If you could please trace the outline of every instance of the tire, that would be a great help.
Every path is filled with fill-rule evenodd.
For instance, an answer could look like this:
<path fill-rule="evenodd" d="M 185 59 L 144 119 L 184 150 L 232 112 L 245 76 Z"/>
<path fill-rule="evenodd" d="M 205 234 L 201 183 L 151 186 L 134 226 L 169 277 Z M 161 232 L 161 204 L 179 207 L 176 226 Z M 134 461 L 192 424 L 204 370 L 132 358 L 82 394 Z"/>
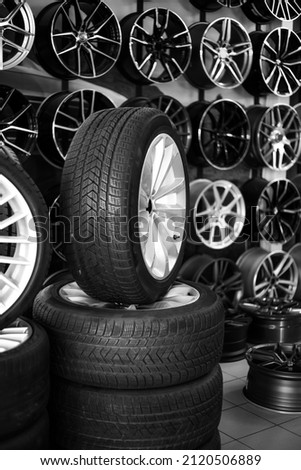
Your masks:
<path fill-rule="evenodd" d="M 14 321 L 17 317 L 26 313 L 39 290 L 47 273 L 50 260 L 50 248 L 47 238 L 47 208 L 40 192 L 33 181 L 19 163 L 11 150 L 4 146 L 0 146 L 1 173 L 0 178 L 0 227 L 1 231 L 0 244 L 0 330 Z M 21 212 L 22 217 L 18 217 L 16 222 L 9 222 L 10 216 L 16 215 Z M 6 241 L 9 237 L 13 241 Z M 20 240 L 15 243 L 15 239 Z"/>
<path fill-rule="evenodd" d="M 46 410 L 32 425 L 19 433 L 9 438 L 4 440 L 0 440 L 0 450 L 45 450 L 49 449 L 49 418 Z"/>
<path fill-rule="evenodd" d="M 2 441 L 11 437 L 27 428 L 39 418 L 45 409 L 48 402 L 49 392 L 49 345 L 46 333 L 42 327 L 32 320 L 22 318 L 17 320 L 22 326 L 24 325 L 29 328 L 30 332 L 29 337 L 16 348 L 0 353 L 0 401 L 1 405 L 0 412 L 0 439 Z"/>
<path fill-rule="evenodd" d="M 54 441 L 54 448 L 69 449 L 197 449 L 209 441 L 214 433 L 220 421 L 222 404 L 222 373 L 218 364 L 208 375 L 190 383 L 169 388 L 143 391 L 114 391 L 83 386 L 59 379 L 54 382 L 51 410 L 51 416 L 53 421 L 51 434 Z"/>
<path fill-rule="evenodd" d="M 66 245 L 66 257 L 75 280 L 86 293 L 103 301 L 128 304 L 146 304 L 154 301 L 164 294 L 176 278 L 184 253 L 188 202 L 188 182 L 186 158 L 181 141 L 166 115 L 158 110 L 149 108 L 120 108 L 96 113 L 86 120 L 75 135 L 67 155 L 62 177 L 61 194 L 62 213 L 70 222 Z M 164 191 L 166 200 L 171 189 L 173 202 L 169 213 L 165 201 L 158 204 L 161 179 L 165 182 Z M 159 178 L 154 182 L 150 168 L 158 169 Z M 171 168 L 164 175 L 165 167 Z M 151 182 L 155 191 L 151 192 Z M 142 224 L 145 228 L 137 227 Z"/>
<path fill-rule="evenodd" d="M 180 303 L 168 308 L 168 294 L 156 304 L 144 306 L 136 310 L 121 308 L 115 305 L 100 303 L 88 297 L 81 291 L 75 289 L 75 298 L 82 296 L 84 305 L 80 301 L 76 303 L 67 299 L 64 293 L 70 291 L 77 284 L 69 284 L 65 281 L 47 287 L 37 295 L 34 305 L 34 318 L 47 329 L 51 346 L 51 365 L 53 374 L 81 384 L 105 388 L 126 389 L 144 389 L 165 387 L 187 382 L 206 374 L 217 364 L 221 356 L 224 330 L 224 310 L 221 302 L 210 289 L 193 283 L 175 284 L 169 292 L 172 299 L 173 292 L 180 300 L 182 291 L 196 297 L 188 304 Z M 88 302 L 92 302 L 92 306 L 88 306 Z"/>

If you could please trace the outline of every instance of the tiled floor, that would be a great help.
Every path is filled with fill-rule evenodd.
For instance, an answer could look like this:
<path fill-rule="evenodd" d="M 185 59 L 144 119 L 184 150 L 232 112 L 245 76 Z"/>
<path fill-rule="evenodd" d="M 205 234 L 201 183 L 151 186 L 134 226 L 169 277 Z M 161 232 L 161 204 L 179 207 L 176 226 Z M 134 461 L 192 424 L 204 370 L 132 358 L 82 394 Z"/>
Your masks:
<path fill-rule="evenodd" d="M 283 414 L 261 408 L 249 402 L 245 397 L 243 393 L 243 389 L 248 371 L 248 364 L 246 360 L 241 361 L 221 364 L 224 380 L 224 399 L 222 416 L 219 428 L 221 436 L 222 446 L 222 450 L 238 450 L 242 449 L 265 450 L 301 450 L 301 415 Z"/>

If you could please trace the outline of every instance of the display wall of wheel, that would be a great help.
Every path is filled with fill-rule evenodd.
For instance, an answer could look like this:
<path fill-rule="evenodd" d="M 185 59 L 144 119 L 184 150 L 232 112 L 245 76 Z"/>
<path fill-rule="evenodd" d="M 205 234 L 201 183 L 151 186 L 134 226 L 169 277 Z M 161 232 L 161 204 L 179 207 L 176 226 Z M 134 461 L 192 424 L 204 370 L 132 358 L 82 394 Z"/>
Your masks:
<path fill-rule="evenodd" d="M 244 284 L 244 297 L 272 298 L 283 298 L 290 299 L 294 297 L 297 288 L 298 278 L 298 270 L 293 258 L 289 253 L 282 251 L 277 251 L 269 252 L 260 247 L 251 248 L 238 257 L 237 264 L 241 270 Z"/>
<path fill-rule="evenodd" d="M 164 83 L 173 81 L 180 77 L 186 70 L 190 62 L 192 45 L 190 34 L 186 25 L 182 19 L 176 13 L 171 10 L 163 8 L 152 8 L 140 13 L 132 13 L 123 18 L 120 23 L 122 30 L 123 39 L 120 57 L 117 65 L 124 76 L 133 82 L 141 84 L 158 83 Z"/>
<path fill-rule="evenodd" d="M 166 115 L 158 110 L 149 108 L 120 108 L 96 113 L 84 122 L 75 136 L 69 149 L 62 175 L 61 198 L 62 215 L 68 218 L 70 225 L 66 232 L 72 242 L 66 244 L 65 254 L 75 280 L 86 293 L 103 301 L 127 304 L 138 304 L 152 302 L 164 294 L 176 278 L 184 253 L 186 232 L 188 197 L 187 163 L 181 141 Z"/>
<path fill-rule="evenodd" d="M 273 170 L 278 170 L 285 171 L 289 169 L 296 163 L 300 156 L 301 150 L 301 120 L 296 109 L 287 104 L 275 104 L 270 107 L 259 105 L 250 106 L 247 110 L 248 119 L 252 122 L 251 131 L 251 148 L 246 158 L 246 162 L 251 166 L 256 167 L 265 166 Z"/>
<path fill-rule="evenodd" d="M 301 65 L 301 39 L 297 33 L 290 29 L 284 27 L 280 27 L 274 29 L 268 33 L 261 31 L 255 31 L 250 33 L 250 37 L 253 45 L 253 61 L 251 71 L 246 79 L 243 83 L 244 88 L 252 95 L 259 96 L 263 96 L 271 93 L 280 97 L 290 97 L 300 89 Z"/>
<path fill-rule="evenodd" d="M 87 387 L 59 379 L 55 379 L 52 391 L 51 409 L 51 418 L 53 422 L 53 436 L 55 448 L 70 449 L 198 449 L 209 441 L 216 432 L 221 417 L 222 399 L 222 373 L 218 364 L 206 376 L 188 383 L 162 389 L 134 391 L 116 390 L 107 390 L 100 388 Z"/>
<path fill-rule="evenodd" d="M 115 304 L 98 301 L 86 295 L 75 282 L 68 280 L 64 280 L 48 287 L 39 293 L 34 303 L 34 318 L 45 327 L 49 335 L 51 346 L 51 367 L 54 374 L 79 383 L 105 388 L 126 389 L 141 389 L 165 387 L 187 382 L 206 374 L 218 363 L 222 350 L 224 311 L 223 305 L 216 295 L 206 287 L 191 283 L 175 283 L 164 296 L 154 303 L 145 305 L 127 307 Z"/>
<path fill-rule="evenodd" d="M 198 254 L 189 258 L 185 261 L 180 269 L 179 274 L 180 279 L 188 280 L 206 285 L 216 293 L 221 299 L 226 308 L 235 306 L 243 295 L 243 289 L 242 276 L 237 264 L 230 259 L 224 258 L 214 258 L 209 255 L 198 255 Z"/>
<path fill-rule="evenodd" d="M 273 343 L 271 344 L 263 344 L 254 346 L 247 351 L 246 356 L 249 366 L 250 366 L 244 391 L 246 398 L 259 406 L 276 411 L 287 413 L 301 413 L 301 407 L 300 385 L 301 377 L 301 343 Z"/>
<path fill-rule="evenodd" d="M 239 312 L 234 311 L 233 313 L 228 311 L 225 318 L 225 326 L 223 348 L 221 362 L 233 362 L 241 360 L 245 358 L 245 354 L 247 349 L 247 341 L 249 329 L 252 322 L 252 318 L 245 313 Z"/>
<path fill-rule="evenodd" d="M 0 144 L 3 143 L 10 148 L 17 154 L 20 161 L 24 162 L 30 155 L 35 145 L 38 134 L 38 128 L 36 116 L 33 107 L 25 96 L 19 91 L 6 85 L 0 85 Z"/>
<path fill-rule="evenodd" d="M 100 0 L 66 0 L 61 3 L 57 2 L 48 5 L 40 11 L 36 19 L 37 28 L 35 45 L 38 59 L 45 70 L 56 77 L 64 79 L 73 79 L 77 77 L 85 79 L 94 79 L 107 73 L 116 63 L 121 49 L 121 32 L 119 23 L 114 13 L 106 3 Z"/>
<path fill-rule="evenodd" d="M 151 98 L 143 97 L 136 97 L 128 99 L 123 103 L 122 107 L 150 107 L 158 109 L 163 112 L 168 116 L 175 127 L 179 136 L 180 136 L 185 152 L 187 153 L 190 147 L 192 136 L 192 127 L 189 115 L 185 107 L 174 97 L 166 95 L 159 95 Z"/>
<path fill-rule="evenodd" d="M 24 1 L 17 2 L 13 0 L 2 0 L 0 7 L 0 34 L 1 38 L 0 51 L 0 70 L 7 70 L 21 63 L 26 57 L 30 51 L 33 45 L 35 36 L 35 20 L 30 6 Z"/>
<path fill-rule="evenodd" d="M 263 24 L 268 23 L 276 19 L 283 21 L 293 21 L 298 18 L 301 14 L 301 5 L 299 0 L 279 0 L 276 2 L 272 0 L 249 0 L 243 3 L 243 10 L 248 19 L 258 24 Z"/>
<path fill-rule="evenodd" d="M 289 253 L 291 255 L 295 262 L 297 267 L 298 273 L 298 277 L 297 288 L 294 297 L 297 300 L 301 301 L 301 243 L 296 243 L 290 248 Z"/>
<path fill-rule="evenodd" d="M 49 345 L 46 333 L 41 326 L 34 321 L 20 317 L 7 327 L 0 330 L 0 372 L 1 376 L 0 391 L 1 406 L 0 411 L 0 449 L 1 442 L 14 437 L 19 433 L 31 426 L 45 411 L 49 395 Z"/>
<path fill-rule="evenodd" d="M 38 110 L 37 114 L 39 130 L 39 135 L 37 143 L 40 151 L 44 158 L 50 163 L 55 166 L 62 167 L 64 163 L 70 144 L 75 134 L 83 122 L 92 114 L 103 109 L 115 108 L 114 103 L 108 98 L 100 92 L 90 89 L 83 89 L 72 92 L 58 92 L 49 96 L 43 101 Z"/>
<path fill-rule="evenodd" d="M 190 228 L 189 238 L 190 242 L 196 244 L 202 244 L 216 250 L 225 248 L 234 243 L 241 233 L 245 222 L 245 203 L 242 195 L 238 187 L 232 182 L 225 180 L 220 180 L 212 181 L 205 179 L 198 179 L 190 183 Z"/>
<path fill-rule="evenodd" d="M 47 273 L 50 260 L 50 247 L 48 242 L 47 221 L 47 209 L 40 192 L 33 181 L 21 166 L 10 149 L 4 146 L 0 146 L 1 173 L 0 178 L 0 309 L 0 329 L 11 323 L 18 316 L 25 313 L 31 304 L 34 297 L 39 290 Z"/>
<path fill-rule="evenodd" d="M 248 342 L 251 344 L 276 343 L 274 342 L 285 343 L 294 343 L 299 341 L 301 337 L 301 303 L 294 300 L 288 300 L 281 298 L 251 298 L 240 301 L 240 309 L 252 316 L 253 321 L 249 328 L 248 337 Z"/>
<path fill-rule="evenodd" d="M 251 40 L 248 33 L 245 29 L 237 20 L 227 17 L 223 17 L 215 20 L 210 23 L 202 22 L 196 23 L 189 27 L 189 31 L 192 39 L 192 54 L 190 64 L 186 71 L 185 75 L 187 79 L 193 86 L 203 89 L 213 88 L 215 86 L 225 89 L 232 89 L 241 85 L 249 74 L 252 63 L 252 57 L 253 53 Z"/>
<path fill-rule="evenodd" d="M 226 99 L 212 101 L 212 103 L 198 102 L 190 104 L 187 109 L 189 113 L 192 122 L 193 136 L 193 146 L 190 153 L 188 154 L 192 162 L 198 163 L 205 162 L 214 168 L 221 170 L 226 170 L 234 168 L 242 162 L 249 151 L 251 127 L 249 119 L 244 108 L 238 103 L 232 100 Z"/>

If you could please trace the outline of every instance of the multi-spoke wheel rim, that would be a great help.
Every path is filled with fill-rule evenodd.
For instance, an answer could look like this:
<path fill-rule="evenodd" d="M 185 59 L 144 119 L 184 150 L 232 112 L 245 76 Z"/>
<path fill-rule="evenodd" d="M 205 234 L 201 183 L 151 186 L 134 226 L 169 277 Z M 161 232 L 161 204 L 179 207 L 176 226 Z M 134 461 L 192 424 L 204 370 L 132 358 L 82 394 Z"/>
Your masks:
<path fill-rule="evenodd" d="M 244 200 L 240 191 L 232 182 L 224 180 L 211 181 L 201 179 L 190 182 L 190 205 L 192 212 L 192 232 L 190 236 L 192 242 L 198 244 L 202 243 L 207 246 L 214 249 L 222 249 L 231 245 L 237 239 L 241 232 L 245 221 L 245 205 Z"/>
<path fill-rule="evenodd" d="M 24 60 L 33 46 L 35 34 L 35 22 L 33 14 L 28 4 L 24 1 L 18 0 L 17 1 L 1 0 L 0 19 L 0 70 L 4 70 L 9 69 L 17 65 Z"/>
<path fill-rule="evenodd" d="M 242 255 L 238 258 L 237 263 L 242 273 L 244 288 L 244 293 L 245 297 L 271 298 L 281 298 L 292 299 L 296 291 L 298 279 L 298 272 L 296 264 L 289 253 L 282 251 L 278 251 L 268 252 L 262 248 L 258 247 L 249 249 Z"/>
<path fill-rule="evenodd" d="M 40 151 L 44 158 L 52 164 L 59 166 L 63 165 L 71 142 L 75 134 L 86 119 L 92 114 L 101 110 L 115 107 L 111 100 L 101 93 L 94 90 L 86 89 L 72 92 L 59 92 L 51 95 L 44 100 L 38 110 L 39 136 L 37 143 Z"/>
<path fill-rule="evenodd" d="M 261 49 L 259 62 L 262 78 L 269 91 L 278 96 L 291 96 L 300 88 L 301 66 L 301 39 L 294 31 L 287 28 L 282 27 L 274 29 L 265 38 Z"/>
<path fill-rule="evenodd" d="M 301 375 L 301 343 L 269 343 L 251 347 L 246 353 L 246 357 L 250 368 L 248 373 L 246 386 L 244 389 L 245 396 L 251 401 L 260 406 L 280 412 L 291 413 L 301 413 L 300 387 Z"/>
<path fill-rule="evenodd" d="M 217 0 L 217 2 L 223 6 L 230 8 L 234 8 L 242 6 L 248 0 Z"/>
<path fill-rule="evenodd" d="M 224 337 L 223 350 L 222 355 L 221 362 L 230 362 L 239 360 L 244 359 L 247 346 L 247 337 L 249 328 L 252 321 L 251 317 L 250 317 L 243 313 L 227 313 L 224 323 L 225 330 L 224 331 Z"/>
<path fill-rule="evenodd" d="M 284 316 L 292 314 L 292 315 L 297 314 L 297 315 L 301 314 L 301 303 L 291 299 L 279 298 L 264 297 L 262 298 L 255 297 L 251 298 L 243 298 L 239 303 L 239 308 L 251 315 L 262 315 L 272 317 L 273 315 L 278 316 Z"/>
<path fill-rule="evenodd" d="M 140 14 L 129 15 L 121 23 L 124 39 L 124 46 L 121 58 L 123 72 L 129 71 L 129 63 L 131 63 L 132 73 L 132 78 L 143 83 L 159 83 L 170 82 L 175 80 L 184 73 L 189 64 L 191 56 L 191 38 L 187 27 L 183 21 L 177 14 L 170 10 L 163 8 L 152 8 Z"/>
<path fill-rule="evenodd" d="M 246 112 L 241 105 L 231 100 L 222 100 L 211 103 L 206 109 L 201 117 L 198 132 L 199 144 L 202 155 L 209 164 L 215 168 L 220 169 L 231 169 L 238 165 L 245 157 L 248 152 L 250 145 L 250 123 L 248 118 Z"/>
<path fill-rule="evenodd" d="M 78 77 L 88 79 L 96 78 L 105 74 L 114 66 L 119 56 L 121 48 L 121 31 L 119 23 L 115 15 L 107 5 L 100 0 L 66 0 L 61 4 L 55 3 L 50 5 L 41 11 L 37 19 L 37 34 L 38 38 L 37 45 L 39 56 L 44 67 L 56 76 L 71 78 Z M 49 58 L 47 63 L 44 55 L 49 51 Z"/>
<path fill-rule="evenodd" d="M 243 7 L 246 14 L 251 20 L 260 23 L 265 23 L 269 22 L 275 18 L 282 21 L 292 21 L 298 18 L 301 14 L 301 5 L 299 0 L 249 0 Z"/>
<path fill-rule="evenodd" d="M 247 112 L 250 120 L 252 123 L 251 156 L 255 161 L 275 170 L 285 171 L 292 167 L 299 158 L 301 151 L 301 121 L 297 111 L 288 104 L 276 104 L 269 108 L 262 106 L 251 106 Z"/>
<path fill-rule="evenodd" d="M 27 157 L 30 156 L 36 141 L 38 133 L 36 116 L 32 106 L 22 93 L 10 87 L 2 85 L 0 88 L 0 141 L 13 149 L 15 153 L 23 157 Z"/>
<path fill-rule="evenodd" d="M 64 240 L 64 220 L 62 217 L 60 203 L 60 196 L 55 198 L 55 199 L 49 209 L 49 217 L 51 232 L 50 244 L 54 253 L 63 261 L 66 262 L 66 258 L 63 252 Z"/>
<path fill-rule="evenodd" d="M 301 300 L 301 243 L 295 243 L 289 251 L 290 254 L 294 260 L 297 266 L 298 274 L 298 282 L 297 287 L 294 298 L 298 300 Z"/>
<path fill-rule="evenodd" d="M 185 235 L 186 219 L 186 178 L 182 158 L 176 142 L 167 134 L 161 133 L 151 143 L 147 151 L 141 174 L 138 201 L 138 216 L 140 245 L 143 259 L 146 267 L 153 278 L 162 280 L 166 278 L 172 271 L 177 261 Z"/>
<path fill-rule="evenodd" d="M 9 327 L 0 330 L 0 353 L 4 353 L 12 350 L 23 344 L 31 337 L 32 333 L 32 329 L 30 325 L 25 321 L 20 319 L 16 319 Z"/>
<path fill-rule="evenodd" d="M 79 288 L 76 282 L 72 282 L 66 284 L 60 288 L 59 293 L 62 299 L 68 302 L 71 302 L 75 304 L 98 309 L 107 308 L 111 309 L 142 310 L 159 310 L 171 308 L 183 307 L 184 305 L 188 305 L 197 301 L 200 296 L 199 291 L 190 285 L 183 283 L 174 283 L 166 294 L 156 302 L 145 305 L 131 305 L 127 306 L 123 305 L 99 301 L 89 296 Z"/>
<path fill-rule="evenodd" d="M 0 316 L 3 314 L 14 304 L 24 291 L 32 276 L 36 262 L 38 245 L 37 238 L 37 233 L 33 223 L 34 219 L 31 209 L 22 195 L 18 190 L 15 185 L 2 174 L 0 177 L 0 271 Z"/>

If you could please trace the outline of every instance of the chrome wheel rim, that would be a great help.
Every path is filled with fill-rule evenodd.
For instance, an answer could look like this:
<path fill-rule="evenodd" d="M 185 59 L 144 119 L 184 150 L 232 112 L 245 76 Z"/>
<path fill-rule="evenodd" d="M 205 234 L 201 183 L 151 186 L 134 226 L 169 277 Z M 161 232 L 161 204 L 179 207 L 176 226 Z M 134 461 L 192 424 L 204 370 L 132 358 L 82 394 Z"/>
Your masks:
<path fill-rule="evenodd" d="M 298 272 L 297 267 L 291 255 L 288 253 L 281 251 L 268 252 L 261 248 L 250 248 L 238 259 L 237 263 L 242 273 L 244 286 L 244 295 L 247 297 L 270 298 L 284 298 L 289 299 L 293 297 L 296 291 L 298 279 Z"/>
<path fill-rule="evenodd" d="M 301 65 L 301 40 L 295 32 L 286 28 L 276 28 L 266 36 L 261 49 L 259 63 L 262 77 L 267 88 L 274 94 L 278 96 L 292 96 L 300 87 Z"/>
<path fill-rule="evenodd" d="M 35 23 L 33 14 L 28 4 L 22 0 L 12 1 L 2 0 L 0 7 L 0 70 L 5 70 L 14 67 L 24 60 L 33 46 L 35 34 Z"/>
<path fill-rule="evenodd" d="M 0 88 L 0 141 L 14 150 L 18 154 L 28 157 L 33 149 L 38 135 L 37 122 L 35 113 L 32 106 L 24 95 L 15 89 L 2 85 Z"/>
<path fill-rule="evenodd" d="M 172 271 L 177 261 L 185 235 L 186 217 L 186 177 L 180 151 L 175 141 L 167 134 L 162 133 L 156 136 L 148 148 L 141 173 L 138 200 L 138 216 L 140 245 L 143 259 L 147 269 L 153 278 L 162 280 L 168 277 Z"/>
<path fill-rule="evenodd" d="M 246 112 L 240 104 L 230 100 L 218 100 L 209 105 L 204 112 L 201 118 L 198 131 L 199 144 L 202 155 L 209 164 L 215 168 L 220 169 L 230 169 L 235 167 L 245 158 L 250 146 L 250 123 L 248 118 Z"/>
<path fill-rule="evenodd" d="M 285 243 L 291 239 L 295 234 L 298 228 L 300 222 L 301 202 L 300 194 L 297 188 L 290 180 L 284 179 L 279 179 L 268 183 L 262 192 L 258 200 L 256 211 L 256 220 L 259 233 L 266 241 L 277 243 Z"/>
<path fill-rule="evenodd" d="M 0 239 L 0 317 L 14 304 L 24 291 L 32 276 L 36 262 L 38 245 L 36 228 L 33 223 L 34 218 L 30 208 L 26 201 L 15 185 L 2 174 L 0 177 L 0 228 L 1 232 Z"/>
<path fill-rule="evenodd" d="M 221 18 L 210 23 L 205 31 L 201 40 L 200 49 L 200 57 L 203 68 L 211 82 L 216 86 L 223 88 L 230 89 L 235 88 L 242 84 L 249 73 L 251 68 L 253 52 L 251 40 L 245 28 L 236 20 L 229 18 Z"/>
<path fill-rule="evenodd" d="M 108 303 L 99 301 L 89 296 L 79 288 L 75 281 L 66 284 L 60 288 L 59 293 L 62 299 L 69 302 L 91 308 L 102 309 L 104 308 L 126 310 L 159 310 L 171 308 L 176 308 L 191 304 L 197 301 L 200 296 L 199 291 L 193 287 L 183 283 L 174 283 L 166 294 L 159 300 L 153 303 L 145 305 L 131 305 L 127 306 L 113 303 Z"/>
<path fill-rule="evenodd" d="M 66 0 L 58 7 L 51 24 L 51 44 L 57 58 L 61 65 L 65 68 L 67 73 L 82 78 L 96 78 L 105 74 L 114 66 L 119 56 L 121 47 L 121 32 L 119 23 L 115 15 L 112 11 L 105 3 L 100 0 L 93 0 L 89 2 L 85 0 Z"/>
<path fill-rule="evenodd" d="M 12 350 L 25 343 L 32 335 L 32 329 L 30 325 L 26 322 L 22 320 L 18 319 L 6 328 L 0 330 L 0 353 L 4 353 Z"/>
<path fill-rule="evenodd" d="M 184 73 L 189 64 L 191 56 L 191 41 L 190 34 L 187 27 L 181 18 L 177 14 L 170 10 L 162 8 L 154 8 L 146 11 L 137 17 L 131 29 L 129 44 L 130 54 L 132 61 L 140 75 L 149 82 L 160 83 L 174 81 Z"/>
<path fill-rule="evenodd" d="M 206 180 L 195 180 L 190 185 L 191 201 L 192 203 L 191 208 L 193 212 L 193 227 L 198 243 L 202 243 L 207 246 L 214 249 L 222 249 L 231 245 L 238 237 L 243 229 L 245 218 L 245 205 L 244 200 L 240 191 L 232 182 L 224 180 L 218 180 L 213 182 Z"/>

